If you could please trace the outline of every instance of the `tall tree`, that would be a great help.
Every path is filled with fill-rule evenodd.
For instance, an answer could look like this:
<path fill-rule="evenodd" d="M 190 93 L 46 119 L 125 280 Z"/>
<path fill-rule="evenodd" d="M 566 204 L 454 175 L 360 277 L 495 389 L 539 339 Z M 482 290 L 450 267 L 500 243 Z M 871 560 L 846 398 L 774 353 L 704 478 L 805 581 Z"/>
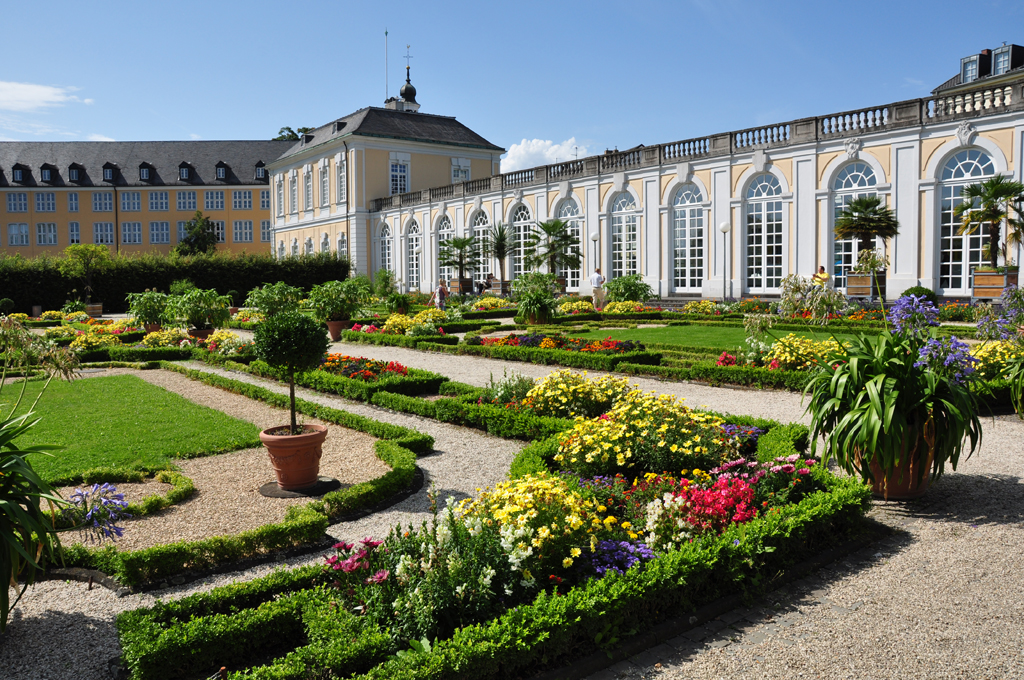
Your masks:
<path fill-rule="evenodd" d="M 878 196 L 862 196 L 851 201 L 837 218 L 834 229 L 835 238 L 840 239 L 855 237 L 859 238 L 858 251 L 863 252 L 873 249 L 873 241 L 876 236 L 886 239 L 896 236 L 899 231 L 899 224 L 891 209 L 883 204 Z"/>
<path fill-rule="evenodd" d="M 524 253 L 527 266 L 533 268 L 546 264 L 550 274 L 557 274 L 559 265 L 573 269 L 580 267 L 582 255 L 579 245 L 579 239 L 571 233 L 571 223 L 558 219 L 554 219 L 537 224 L 538 230 L 530 232 L 525 244 Z"/>
<path fill-rule="evenodd" d="M 954 210 L 954 214 L 960 219 L 961 223 L 958 233 L 962 235 L 973 232 L 981 226 L 987 227 L 989 242 L 987 254 L 991 267 L 997 267 L 999 253 L 1005 250 L 999 243 L 1003 222 L 1008 222 L 1007 241 L 1020 242 L 1020 222 L 1010 218 L 1010 206 L 1020 204 L 1024 199 L 1024 184 L 1009 179 L 999 174 L 983 182 L 969 185 L 962 189 L 961 194 L 964 200 Z"/>
<path fill-rule="evenodd" d="M 491 255 L 498 260 L 501 284 L 505 282 L 507 258 L 512 252 L 512 231 L 509 225 L 499 221 L 490 228 L 488 234 L 488 243 L 486 255 Z"/>
<path fill-rule="evenodd" d="M 203 253 L 209 253 L 215 251 L 217 243 L 217 239 L 212 221 L 197 210 L 195 216 L 185 224 L 185 235 L 174 248 L 175 253 L 181 255 L 193 255 Z"/>
<path fill-rule="evenodd" d="M 305 134 L 315 129 L 311 127 L 300 127 L 294 130 L 290 127 L 282 127 L 279 131 L 278 136 L 274 137 L 272 141 L 298 141 L 301 135 Z"/>

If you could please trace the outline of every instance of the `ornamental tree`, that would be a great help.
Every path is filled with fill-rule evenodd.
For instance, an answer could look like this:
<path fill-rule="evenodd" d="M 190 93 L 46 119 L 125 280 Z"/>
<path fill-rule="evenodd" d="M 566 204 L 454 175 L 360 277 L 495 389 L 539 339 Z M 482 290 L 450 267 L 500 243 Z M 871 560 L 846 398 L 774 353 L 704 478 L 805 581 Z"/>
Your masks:
<path fill-rule="evenodd" d="M 329 346 L 329 340 L 321 325 L 310 317 L 297 312 L 289 311 L 270 317 L 256 329 L 254 340 L 254 347 L 257 357 L 271 366 L 287 372 L 289 386 L 290 410 L 290 433 L 294 435 L 303 433 L 296 423 L 295 390 L 295 373 L 312 369 L 320 365 Z"/>

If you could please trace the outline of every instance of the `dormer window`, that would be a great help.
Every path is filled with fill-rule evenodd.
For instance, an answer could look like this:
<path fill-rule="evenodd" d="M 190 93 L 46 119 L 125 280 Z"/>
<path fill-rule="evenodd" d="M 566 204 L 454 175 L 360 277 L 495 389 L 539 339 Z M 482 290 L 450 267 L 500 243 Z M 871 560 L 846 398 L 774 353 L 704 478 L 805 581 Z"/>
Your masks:
<path fill-rule="evenodd" d="M 80 172 L 78 168 L 69 168 L 69 177 L 70 181 L 80 181 Z"/>
<path fill-rule="evenodd" d="M 52 171 L 48 168 L 41 168 L 41 180 L 45 182 L 52 182 Z"/>
<path fill-rule="evenodd" d="M 978 78 L 978 58 L 976 56 L 963 60 L 961 78 L 962 83 L 967 83 L 972 82 Z"/>
<path fill-rule="evenodd" d="M 118 168 L 116 164 L 110 163 L 106 163 L 103 167 L 103 181 L 108 182 L 114 182 L 117 176 L 118 172 Z"/>
<path fill-rule="evenodd" d="M 12 174 L 12 178 L 14 182 L 19 182 L 19 183 L 24 181 L 25 172 L 22 168 L 14 167 Z"/>
<path fill-rule="evenodd" d="M 215 175 L 216 179 L 221 180 L 226 180 L 229 168 L 227 164 L 221 161 L 216 164 Z"/>
<path fill-rule="evenodd" d="M 151 177 L 151 170 L 149 166 L 144 165 L 139 167 L 139 179 L 142 181 L 150 181 Z"/>
<path fill-rule="evenodd" d="M 997 49 L 993 53 L 993 75 L 1000 75 L 1007 72 L 1011 69 L 1011 46 L 1007 45 Z"/>
<path fill-rule="evenodd" d="M 179 165 L 179 180 L 184 181 L 191 181 L 192 177 L 191 168 L 188 164 L 184 162 Z"/>
<path fill-rule="evenodd" d="M 263 162 L 259 161 L 256 165 L 255 170 L 255 178 L 258 180 L 262 180 L 266 179 L 266 169 Z"/>

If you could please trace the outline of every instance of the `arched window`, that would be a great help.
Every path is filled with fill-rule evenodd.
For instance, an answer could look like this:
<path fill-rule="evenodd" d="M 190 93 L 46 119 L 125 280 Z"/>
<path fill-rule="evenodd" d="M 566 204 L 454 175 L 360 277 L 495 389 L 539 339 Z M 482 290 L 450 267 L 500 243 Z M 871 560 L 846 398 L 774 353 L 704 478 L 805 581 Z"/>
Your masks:
<path fill-rule="evenodd" d="M 942 173 L 940 231 L 940 268 L 939 287 L 944 294 L 967 294 L 971 285 L 970 274 L 973 269 L 984 261 L 983 253 L 989 243 L 981 224 L 973 224 L 970 232 L 958 235 L 962 222 L 954 215 L 954 210 L 963 200 L 961 193 L 965 186 L 982 181 L 996 173 L 991 158 L 982 151 L 975 149 L 966 149 L 953 155 L 944 166 Z"/>
<path fill-rule="evenodd" d="M 307 237 L 304 243 L 304 254 L 309 255 L 314 254 L 314 245 L 312 237 Z"/>
<path fill-rule="evenodd" d="M 286 254 L 286 249 L 285 244 L 283 240 L 280 240 L 278 246 L 278 259 L 284 259 Z"/>
<path fill-rule="evenodd" d="M 513 236 L 512 278 L 514 279 L 528 271 L 524 261 L 526 242 L 532 231 L 531 216 L 529 208 L 525 205 L 520 205 L 515 211 L 512 218 Z"/>
<path fill-rule="evenodd" d="M 389 225 L 386 224 L 381 227 L 379 239 L 379 268 L 383 270 L 392 270 L 392 249 L 391 230 Z"/>
<path fill-rule="evenodd" d="M 854 199 L 875 195 L 874 187 L 877 183 L 874 172 L 870 166 L 862 162 L 853 162 L 844 167 L 839 173 L 833 183 L 834 200 L 833 225 L 843 211 Z M 850 236 L 850 238 L 834 240 L 833 277 L 834 287 L 845 288 L 847 284 L 846 278 L 848 273 L 852 271 L 857 260 L 859 239 Z"/>
<path fill-rule="evenodd" d="M 580 218 L 581 213 L 578 205 L 574 199 L 570 198 L 562 203 L 558 212 L 558 219 L 567 222 L 570 226 L 569 230 L 577 245 L 580 246 L 581 238 L 581 230 L 582 222 Z M 578 268 L 560 268 L 557 275 L 566 279 L 566 285 L 568 290 L 578 289 L 580 280 L 580 269 Z"/>
<path fill-rule="evenodd" d="M 409 224 L 407 231 L 407 282 L 410 290 L 416 290 L 420 287 L 421 238 L 420 226 L 414 221 Z"/>
<path fill-rule="evenodd" d="M 343 233 L 339 233 L 337 239 L 337 255 L 339 258 L 348 257 L 348 253 L 347 234 Z"/>
<path fill-rule="evenodd" d="M 330 242 L 329 235 L 326 231 L 322 234 L 321 245 L 321 252 L 327 253 L 330 252 Z"/>
<path fill-rule="evenodd" d="M 782 223 L 783 203 L 778 197 L 783 193 L 777 178 L 767 172 L 755 177 L 751 183 L 747 192 L 746 221 L 746 281 L 747 289 L 752 292 L 762 292 L 778 289 L 783 275 L 783 227 Z"/>
<path fill-rule="evenodd" d="M 700 290 L 703 284 L 704 262 L 704 211 L 700 204 L 704 201 L 700 190 L 695 184 L 690 183 L 682 185 L 675 193 L 673 200 L 673 250 L 674 286 L 675 290 Z"/>
<path fill-rule="evenodd" d="M 291 245 L 291 255 L 296 258 L 299 254 L 299 244 L 297 238 L 293 238 Z"/>
<path fill-rule="evenodd" d="M 491 259 L 483 254 L 487 251 L 489 228 L 488 216 L 482 211 L 477 211 L 474 215 L 472 221 L 472 234 L 476 241 L 476 246 L 480 264 L 473 273 L 473 277 L 474 281 L 484 281 L 491 272 Z"/>
<path fill-rule="evenodd" d="M 638 218 L 635 212 L 637 208 L 635 201 L 630 193 L 624 191 L 616 196 L 612 205 L 611 238 L 612 263 L 610 279 L 631 275 L 638 273 L 638 258 L 637 254 L 638 240 Z"/>
<path fill-rule="evenodd" d="M 439 246 L 454 237 L 454 227 L 451 219 L 446 213 L 438 223 L 438 242 Z M 454 276 L 454 272 L 452 267 L 441 267 L 439 270 L 439 278 L 444 281 L 450 281 Z"/>

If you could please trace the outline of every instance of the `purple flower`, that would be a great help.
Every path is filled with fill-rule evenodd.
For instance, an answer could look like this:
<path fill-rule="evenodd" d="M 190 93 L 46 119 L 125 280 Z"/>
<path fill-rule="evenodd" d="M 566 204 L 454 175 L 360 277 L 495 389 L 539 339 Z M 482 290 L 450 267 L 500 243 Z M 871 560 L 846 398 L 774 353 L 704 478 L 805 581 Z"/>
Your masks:
<path fill-rule="evenodd" d="M 85 531 L 90 541 L 95 540 L 99 541 L 105 538 L 115 539 L 121 537 L 124 530 L 114 523 L 133 516 L 125 511 L 129 504 L 124 499 L 123 493 L 118 493 L 116 488 L 108 483 L 94 484 L 90 490 L 77 489 L 69 498 L 72 505 L 64 512 Z"/>
<path fill-rule="evenodd" d="M 908 295 L 900 297 L 889 311 L 889 321 L 892 322 L 897 332 L 904 333 L 919 334 L 925 327 L 937 326 L 938 309 L 923 296 Z"/>
<path fill-rule="evenodd" d="M 923 368 L 942 376 L 957 384 L 962 384 L 973 378 L 979 360 L 972 356 L 969 351 L 969 346 L 953 336 L 947 340 L 931 339 L 919 350 L 919 360 L 913 365 L 918 368 Z"/>

